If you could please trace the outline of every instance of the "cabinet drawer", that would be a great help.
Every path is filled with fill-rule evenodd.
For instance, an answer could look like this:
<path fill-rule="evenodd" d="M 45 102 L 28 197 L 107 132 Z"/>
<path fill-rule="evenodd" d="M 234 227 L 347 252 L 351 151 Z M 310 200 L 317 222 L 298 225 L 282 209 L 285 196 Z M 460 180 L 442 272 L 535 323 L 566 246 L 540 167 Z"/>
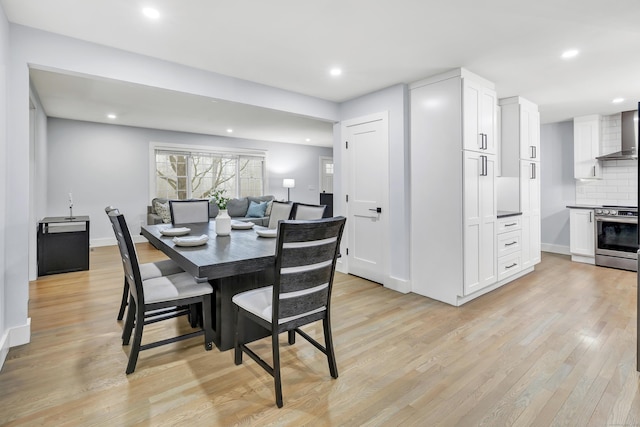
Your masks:
<path fill-rule="evenodd" d="M 498 257 L 510 254 L 521 250 L 521 230 L 517 230 L 506 233 L 499 234 L 497 237 L 498 242 L 497 243 Z"/>
<path fill-rule="evenodd" d="M 520 251 L 498 258 L 498 282 L 512 275 L 521 271 L 521 252 Z"/>
<path fill-rule="evenodd" d="M 521 230 L 521 216 L 513 216 L 515 217 L 510 217 L 498 219 L 498 226 L 497 233 L 501 233 L 508 232 L 515 230 Z"/>

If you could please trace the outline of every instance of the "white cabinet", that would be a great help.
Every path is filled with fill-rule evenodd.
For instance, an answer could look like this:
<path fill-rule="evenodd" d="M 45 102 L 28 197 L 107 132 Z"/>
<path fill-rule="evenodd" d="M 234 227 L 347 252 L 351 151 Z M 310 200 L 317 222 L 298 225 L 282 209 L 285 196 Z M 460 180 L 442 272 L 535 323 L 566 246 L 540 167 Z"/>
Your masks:
<path fill-rule="evenodd" d="M 593 209 L 570 209 L 570 250 L 573 261 L 583 262 L 593 264 L 595 263 L 595 230 L 594 213 Z"/>
<path fill-rule="evenodd" d="M 540 132 L 539 115 L 537 105 L 521 97 L 511 97 L 499 100 L 501 108 L 501 161 L 502 177 L 518 178 L 519 182 L 518 204 L 522 214 L 520 218 L 522 235 L 521 248 L 521 269 L 528 269 L 541 261 L 540 169 Z"/>
<path fill-rule="evenodd" d="M 541 220 L 540 209 L 540 191 L 539 162 L 521 160 L 520 187 L 520 208 L 522 215 L 522 268 L 524 269 L 533 266 L 541 261 L 541 229 L 540 224 Z"/>
<path fill-rule="evenodd" d="M 497 219 L 497 267 L 498 281 L 501 281 L 521 271 L 522 269 L 522 220 L 521 216 L 511 216 Z"/>
<path fill-rule="evenodd" d="M 496 160 L 494 155 L 486 155 L 479 153 L 465 150 L 463 154 L 464 158 L 464 188 L 463 192 L 464 228 L 464 294 L 468 295 L 496 282 L 497 278 L 496 271 L 496 207 L 495 176 Z"/>
<path fill-rule="evenodd" d="M 464 110 L 463 114 L 465 118 L 463 125 L 463 137 L 465 150 L 477 151 L 489 154 L 496 154 L 497 150 L 497 100 L 495 91 L 487 86 L 470 79 L 463 79 L 463 100 Z"/>
<path fill-rule="evenodd" d="M 601 170 L 599 162 L 595 159 L 600 153 L 600 116 L 596 115 L 592 115 L 574 118 L 574 177 L 577 179 L 601 178 Z"/>
<path fill-rule="evenodd" d="M 495 138 L 495 94 L 493 84 L 462 68 L 415 83 L 410 86 L 411 108 L 411 241 L 410 258 L 412 291 L 419 294 L 456 306 L 460 305 L 492 289 L 497 280 L 496 243 L 496 206 L 495 175 L 496 171 Z M 493 117 L 484 118 L 484 112 L 493 111 Z"/>

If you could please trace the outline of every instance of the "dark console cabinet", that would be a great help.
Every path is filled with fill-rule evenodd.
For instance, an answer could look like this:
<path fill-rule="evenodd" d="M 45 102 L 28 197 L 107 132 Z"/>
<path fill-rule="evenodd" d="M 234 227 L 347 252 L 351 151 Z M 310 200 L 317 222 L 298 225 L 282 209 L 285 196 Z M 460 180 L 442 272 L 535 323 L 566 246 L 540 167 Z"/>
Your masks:
<path fill-rule="evenodd" d="M 38 276 L 68 272 L 89 270 L 89 216 L 77 216 L 72 219 L 61 217 L 45 217 L 38 223 L 37 242 L 37 254 Z"/>

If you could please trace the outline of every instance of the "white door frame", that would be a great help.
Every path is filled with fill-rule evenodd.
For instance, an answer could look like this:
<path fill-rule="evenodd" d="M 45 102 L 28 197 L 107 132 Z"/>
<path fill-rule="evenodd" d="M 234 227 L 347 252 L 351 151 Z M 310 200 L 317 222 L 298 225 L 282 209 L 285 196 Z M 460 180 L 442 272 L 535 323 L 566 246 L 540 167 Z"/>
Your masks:
<path fill-rule="evenodd" d="M 382 190 L 382 196 L 381 205 L 382 209 L 385 214 L 381 216 L 382 241 L 386 243 L 386 247 L 382 250 L 382 273 L 383 281 L 382 285 L 386 287 L 390 284 L 389 261 L 390 257 L 389 232 L 389 169 L 389 134 L 388 111 L 385 111 L 343 121 L 341 123 L 341 175 L 342 203 L 345 218 L 349 218 L 350 214 L 350 205 L 345 199 L 345 195 L 352 194 L 353 192 L 349 185 L 349 171 L 350 166 L 348 150 L 345 143 L 348 132 L 346 128 L 375 121 L 383 121 L 384 132 L 387 136 L 387 148 L 385 170 L 380 172 L 386 174 L 386 184 Z M 341 243 L 341 252 L 346 254 L 346 250 L 349 246 L 349 221 L 347 221 Z M 349 273 L 349 256 L 341 257 L 342 268 L 339 270 L 345 273 Z"/>

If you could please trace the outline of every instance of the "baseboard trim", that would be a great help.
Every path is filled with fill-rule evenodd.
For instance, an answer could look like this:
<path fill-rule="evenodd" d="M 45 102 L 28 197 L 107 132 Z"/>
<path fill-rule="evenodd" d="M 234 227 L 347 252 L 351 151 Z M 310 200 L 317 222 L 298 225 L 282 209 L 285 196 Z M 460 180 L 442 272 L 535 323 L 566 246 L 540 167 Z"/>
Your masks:
<path fill-rule="evenodd" d="M 411 282 L 407 280 L 393 277 L 388 277 L 386 281 L 384 287 L 405 294 L 411 292 Z"/>
<path fill-rule="evenodd" d="M 565 255 L 571 255 L 569 246 L 559 245 L 541 243 L 541 250 L 545 252 L 549 252 L 554 253 Z"/>
<path fill-rule="evenodd" d="M 7 329 L 0 339 L 0 371 L 1 371 L 9 351 L 10 346 L 9 343 L 9 332 Z"/>
<path fill-rule="evenodd" d="M 114 236 L 113 238 L 108 238 L 90 239 L 90 247 L 95 247 L 114 246 L 118 244 Z M 134 243 L 145 243 L 149 241 L 143 236 L 139 235 L 137 236 L 132 236 Z"/>
<path fill-rule="evenodd" d="M 9 341 L 10 347 L 14 347 L 26 344 L 30 342 L 30 336 L 31 318 L 27 318 L 26 324 L 10 328 L 9 329 Z"/>

